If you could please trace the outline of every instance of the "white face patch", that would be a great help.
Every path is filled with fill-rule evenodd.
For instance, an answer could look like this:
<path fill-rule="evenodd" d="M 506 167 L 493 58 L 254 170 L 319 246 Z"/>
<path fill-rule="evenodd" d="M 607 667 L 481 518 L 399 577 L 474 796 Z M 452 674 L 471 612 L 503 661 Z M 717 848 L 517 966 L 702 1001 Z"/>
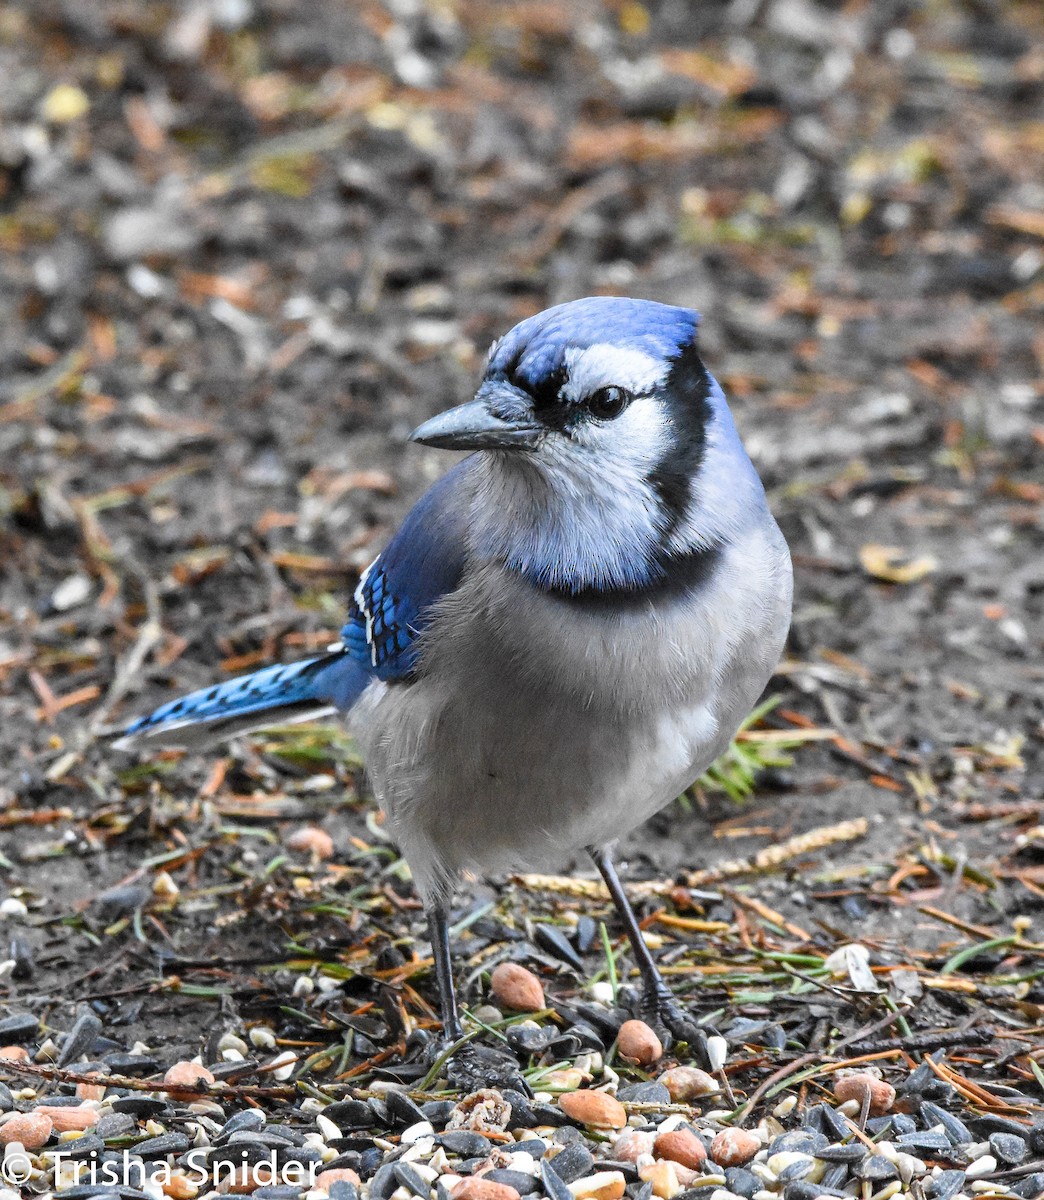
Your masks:
<path fill-rule="evenodd" d="M 618 386 L 639 396 L 651 392 L 664 383 L 671 363 L 633 348 L 623 348 L 607 343 L 598 343 L 583 349 L 571 348 L 564 354 L 564 364 L 568 372 L 568 380 L 563 389 L 564 398 L 574 402 L 578 402 L 604 386 Z"/>
<path fill-rule="evenodd" d="M 664 418 L 664 407 L 656 397 L 640 395 L 617 418 L 605 421 L 591 419 L 583 420 L 572 432 L 571 441 L 576 446 L 597 451 L 606 467 L 621 472 L 621 484 L 624 478 L 644 478 L 652 471 L 668 449 L 670 430 Z M 568 455 L 568 447 L 563 451 Z"/>

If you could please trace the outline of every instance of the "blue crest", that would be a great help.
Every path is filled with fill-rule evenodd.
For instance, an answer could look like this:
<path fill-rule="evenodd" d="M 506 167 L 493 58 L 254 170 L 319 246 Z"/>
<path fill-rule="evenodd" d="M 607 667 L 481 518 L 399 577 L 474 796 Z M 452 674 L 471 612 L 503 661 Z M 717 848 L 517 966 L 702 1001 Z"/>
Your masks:
<path fill-rule="evenodd" d="M 561 366 L 565 352 L 569 348 L 583 349 L 601 343 L 640 350 L 655 358 L 670 359 L 693 342 L 700 316 L 693 310 L 652 301 L 618 297 L 588 297 L 555 306 L 521 321 L 497 342 L 491 353 L 487 375 L 503 374 L 527 384 L 535 384 L 551 375 Z"/>

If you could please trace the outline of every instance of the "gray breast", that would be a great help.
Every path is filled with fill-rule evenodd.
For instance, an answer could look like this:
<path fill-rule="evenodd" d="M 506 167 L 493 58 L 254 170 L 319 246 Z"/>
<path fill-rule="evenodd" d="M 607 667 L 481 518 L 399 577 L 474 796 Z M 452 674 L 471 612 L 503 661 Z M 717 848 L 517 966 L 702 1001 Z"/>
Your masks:
<path fill-rule="evenodd" d="M 779 656 L 790 612 L 790 568 L 785 546 L 774 525 L 760 528 L 726 551 L 712 576 L 687 594 L 609 614 L 550 597 L 491 565 L 471 572 L 460 590 L 442 601 L 422 651 L 420 679 L 410 685 L 385 687 L 369 704 L 362 731 L 370 777 L 423 893 L 450 886 L 462 869 L 495 870 L 547 865 L 583 846 L 621 836 L 675 797 L 716 757 L 759 695 Z"/>

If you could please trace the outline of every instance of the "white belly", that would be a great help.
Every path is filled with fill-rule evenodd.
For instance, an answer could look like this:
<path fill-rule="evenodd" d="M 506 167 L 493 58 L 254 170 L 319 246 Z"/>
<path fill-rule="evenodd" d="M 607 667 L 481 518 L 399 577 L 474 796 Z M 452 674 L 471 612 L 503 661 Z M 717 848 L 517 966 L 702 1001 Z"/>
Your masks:
<path fill-rule="evenodd" d="M 548 866 L 586 845 L 600 845 L 626 834 L 680 794 L 718 756 L 757 699 L 778 659 L 789 615 L 789 561 L 786 572 L 756 572 L 772 586 L 755 592 L 747 575 L 725 569 L 712 587 L 728 588 L 728 601 L 706 589 L 662 612 L 633 613 L 621 621 L 581 612 L 522 587 L 513 595 L 478 574 L 440 613 L 439 633 L 415 683 L 377 687 L 360 707 L 357 724 L 374 787 L 423 895 L 450 887 L 464 868 L 485 871 Z"/>

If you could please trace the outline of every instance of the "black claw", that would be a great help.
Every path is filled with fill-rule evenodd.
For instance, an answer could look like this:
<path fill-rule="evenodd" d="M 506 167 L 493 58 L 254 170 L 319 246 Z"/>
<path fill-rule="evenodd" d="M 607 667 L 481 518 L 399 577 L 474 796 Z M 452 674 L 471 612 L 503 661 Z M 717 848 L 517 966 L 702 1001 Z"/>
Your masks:
<path fill-rule="evenodd" d="M 511 1054 L 473 1042 L 466 1042 L 458 1047 L 442 1065 L 441 1071 L 455 1088 L 468 1093 L 483 1088 L 510 1089 L 531 1097 L 533 1093 L 522 1074 L 519 1061 Z M 431 1067 L 455 1044 L 453 1039 L 442 1038 L 435 1041 L 426 1051 L 426 1059 Z"/>
<path fill-rule="evenodd" d="M 686 1012 L 669 991 L 664 987 L 644 993 L 642 999 L 642 1018 L 659 1033 L 666 1034 L 665 1049 L 685 1044 L 691 1049 L 703 1069 L 713 1073 L 715 1068 L 709 1052 L 708 1037 L 716 1032 L 713 1028 L 700 1026 L 690 1014 Z"/>

